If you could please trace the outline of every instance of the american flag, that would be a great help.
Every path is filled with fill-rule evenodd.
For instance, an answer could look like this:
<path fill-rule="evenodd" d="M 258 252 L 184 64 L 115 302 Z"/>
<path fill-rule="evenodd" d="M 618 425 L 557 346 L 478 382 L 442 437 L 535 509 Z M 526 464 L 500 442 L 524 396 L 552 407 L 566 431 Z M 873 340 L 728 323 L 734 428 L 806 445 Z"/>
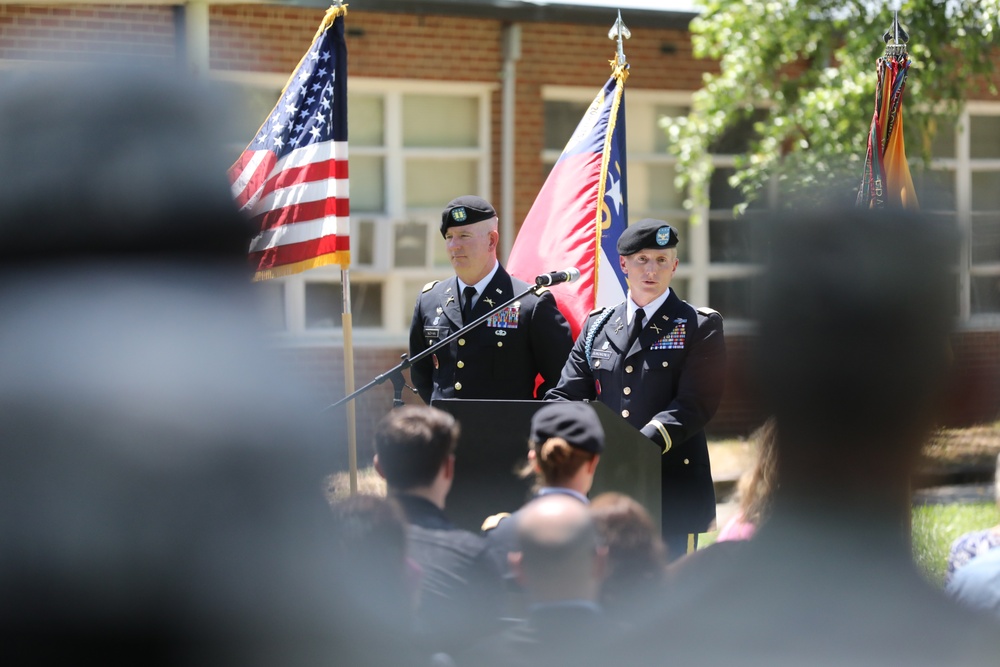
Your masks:
<path fill-rule="evenodd" d="M 551 291 L 576 338 L 590 311 L 599 306 L 613 306 L 624 300 L 628 287 L 619 263 L 616 247 L 618 238 L 627 226 L 627 195 L 624 86 L 628 74 L 627 65 L 618 65 L 590 105 L 539 192 L 520 229 L 507 262 L 507 271 L 523 280 L 534 282 L 534 276 L 551 271 L 556 267 L 573 266 L 580 270 L 580 280 L 554 287 Z"/>
<path fill-rule="evenodd" d="M 229 171 L 233 194 L 238 204 L 259 226 L 259 232 L 250 244 L 249 257 L 255 270 L 254 281 L 297 273 L 315 267 L 338 264 L 345 268 L 350 264 L 347 104 L 347 54 L 344 36 L 344 17 L 347 7 L 330 7 L 309 48 L 283 89 L 280 99 L 252 141 Z"/>

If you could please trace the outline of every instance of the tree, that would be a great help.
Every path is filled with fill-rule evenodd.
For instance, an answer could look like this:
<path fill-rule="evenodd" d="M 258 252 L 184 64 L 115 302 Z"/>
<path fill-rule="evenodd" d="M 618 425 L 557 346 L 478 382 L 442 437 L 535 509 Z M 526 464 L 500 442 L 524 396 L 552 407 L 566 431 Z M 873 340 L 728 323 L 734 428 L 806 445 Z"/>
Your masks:
<path fill-rule="evenodd" d="M 769 182 L 776 184 L 782 201 L 833 191 L 850 198 L 860 183 L 868 130 L 874 107 L 876 61 L 886 50 L 882 35 L 893 24 L 893 13 L 886 3 L 873 0 L 705 0 L 703 13 L 691 22 L 695 56 L 717 59 L 720 71 L 706 76 L 705 86 L 694 95 L 691 111 L 687 117 L 662 119 L 679 163 L 679 186 L 688 188 L 690 206 L 706 204 L 712 146 L 735 126 L 752 121 L 754 132 L 747 152 L 737 156 L 736 172 L 729 182 L 745 198 L 740 210 L 763 195 Z M 931 141 L 943 123 L 955 123 L 964 99 L 979 91 L 997 92 L 989 80 L 997 37 L 999 0 L 908 0 L 899 9 L 899 23 L 909 34 L 910 69 L 905 92 L 904 130 L 911 163 L 918 156 L 922 164 L 929 162 Z"/>

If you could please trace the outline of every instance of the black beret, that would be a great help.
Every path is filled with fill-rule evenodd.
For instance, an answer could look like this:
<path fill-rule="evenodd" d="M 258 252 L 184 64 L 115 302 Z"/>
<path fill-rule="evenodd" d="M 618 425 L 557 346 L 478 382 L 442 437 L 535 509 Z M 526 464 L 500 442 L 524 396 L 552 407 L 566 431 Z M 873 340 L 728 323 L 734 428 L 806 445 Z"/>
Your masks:
<path fill-rule="evenodd" d="M 445 234 L 448 228 L 458 226 L 467 225 L 496 217 L 496 213 L 491 204 L 484 199 L 474 195 L 466 195 L 454 199 L 446 205 L 442 213 L 441 234 Z"/>
<path fill-rule="evenodd" d="M 618 253 L 625 256 L 634 254 L 644 249 L 665 249 L 675 247 L 679 240 L 675 229 L 662 220 L 650 219 L 646 218 L 630 225 L 620 236 L 617 242 Z"/>
<path fill-rule="evenodd" d="M 604 448 L 604 431 L 594 409 L 584 402 L 554 401 L 547 403 L 534 414 L 531 423 L 530 439 L 538 444 L 544 443 L 547 439 L 555 437 L 564 439 L 573 447 L 594 453 L 601 453 Z"/>

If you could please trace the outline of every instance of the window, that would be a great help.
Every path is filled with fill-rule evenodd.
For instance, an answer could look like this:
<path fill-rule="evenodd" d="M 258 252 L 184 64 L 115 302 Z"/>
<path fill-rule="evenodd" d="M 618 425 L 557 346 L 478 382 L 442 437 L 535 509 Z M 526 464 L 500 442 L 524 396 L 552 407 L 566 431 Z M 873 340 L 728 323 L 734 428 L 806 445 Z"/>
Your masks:
<path fill-rule="evenodd" d="M 351 246 L 351 310 L 354 329 L 366 329 L 364 337 L 355 337 L 355 343 L 394 344 L 406 339 L 415 298 L 426 283 L 453 273 L 439 231 L 441 209 L 446 202 L 462 194 L 477 194 L 490 198 L 490 99 L 495 84 L 363 79 L 351 78 L 348 105 L 350 128 Z M 319 337 L 336 343 L 342 323 L 343 299 L 339 267 L 323 267 L 259 285 L 263 312 L 269 327 L 315 341 Z M 247 120 L 239 125 L 245 136 L 234 154 L 235 158 L 273 106 L 283 84 L 272 77 L 219 73 L 233 92 L 244 95 Z"/>
<path fill-rule="evenodd" d="M 971 102 L 955 122 L 943 117 L 936 124 L 937 133 L 932 137 L 932 163 L 930 169 L 918 170 L 915 176 L 915 186 L 923 211 L 945 220 L 955 222 L 964 233 L 962 253 L 958 260 L 958 292 L 959 314 L 962 319 L 976 325 L 1000 325 L 1000 104 L 987 102 Z"/>

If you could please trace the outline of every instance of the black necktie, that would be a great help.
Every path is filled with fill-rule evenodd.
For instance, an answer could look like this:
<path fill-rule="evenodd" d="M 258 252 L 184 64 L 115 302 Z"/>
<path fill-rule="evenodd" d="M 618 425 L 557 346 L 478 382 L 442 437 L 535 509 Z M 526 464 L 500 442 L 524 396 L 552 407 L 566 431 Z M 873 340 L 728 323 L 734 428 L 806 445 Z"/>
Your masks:
<path fill-rule="evenodd" d="M 634 314 L 633 321 L 625 351 L 627 352 L 638 337 L 642 329 L 645 316 L 644 310 L 639 307 Z"/>
<path fill-rule="evenodd" d="M 463 323 L 467 324 L 472 321 L 473 298 L 477 292 L 476 288 L 472 286 L 466 286 L 463 291 L 463 304 L 462 311 Z"/>

